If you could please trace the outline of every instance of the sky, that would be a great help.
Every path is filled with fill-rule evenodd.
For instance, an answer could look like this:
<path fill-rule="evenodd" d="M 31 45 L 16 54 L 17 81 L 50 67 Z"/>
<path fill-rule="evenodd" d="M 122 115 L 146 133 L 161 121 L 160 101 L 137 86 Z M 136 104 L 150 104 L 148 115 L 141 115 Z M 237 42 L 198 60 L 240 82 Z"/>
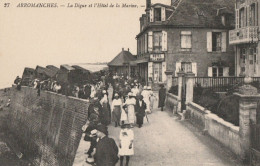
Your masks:
<path fill-rule="evenodd" d="M 145 7 L 140 7 L 146 5 L 146 0 L 8 0 L 4 1 L 0 1 L 0 83 L 12 80 L 18 75 L 22 75 L 24 67 L 31 67 L 35 68 L 38 65 L 45 66 L 50 64 L 58 66 L 62 64 L 79 63 L 106 62 L 111 61 L 123 48 L 130 49 L 131 54 L 136 54 L 137 43 L 135 37 L 139 32 L 140 28 L 139 21 L 140 16 L 145 13 Z M 135 4 L 139 6 L 138 8 L 69 8 L 65 7 L 53 8 L 21 8 L 15 7 L 20 3 L 26 3 L 24 2 L 35 3 L 43 2 L 48 3 L 56 3 L 67 6 L 68 3 L 73 4 L 78 3 L 82 4 L 101 3 Z M 169 3 L 170 0 L 153 0 L 152 3 L 163 2 Z M 4 8 L 5 2 L 10 2 L 10 8 Z"/>

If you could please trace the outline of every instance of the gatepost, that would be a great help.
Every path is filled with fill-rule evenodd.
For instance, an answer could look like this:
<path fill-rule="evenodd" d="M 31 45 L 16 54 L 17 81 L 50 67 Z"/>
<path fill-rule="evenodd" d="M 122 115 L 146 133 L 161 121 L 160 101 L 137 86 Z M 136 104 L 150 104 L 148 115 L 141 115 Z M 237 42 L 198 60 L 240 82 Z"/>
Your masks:
<path fill-rule="evenodd" d="M 241 150 L 240 157 L 244 162 L 248 162 L 249 161 L 250 151 L 250 144 L 251 146 L 250 137 L 251 131 L 250 124 L 252 124 L 256 123 L 256 115 L 257 103 L 260 98 L 260 94 L 257 93 L 257 89 L 249 84 L 251 80 L 249 79 L 251 78 L 245 78 L 245 83 L 247 83 L 247 84 L 240 87 L 238 93 L 234 94 L 239 97 L 239 130 L 240 144 Z"/>
<path fill-rule="evenodd" d="M 167 75 L 167 80 L 166 85 L 167 87 L 166 88 L 168 92 L 172 86 L 172 77 L 173 71 L 165 71 L 166 77 Z"/>
<path fill-rule="evenodd" d="M 193 101 L 194 84 L 194 80 L 195 74 L 191 72 L 189 72 L 185 74 L 186 82 L 186 104 Z"/>
<path fill-rule="evenodd" d="M 181 71 L 177 73 L 178 79 L 178 100 L 177 113 L 181 113 L 181 101 L 182 93 L 183 79 L 185 75 L 185 72 Z"/>

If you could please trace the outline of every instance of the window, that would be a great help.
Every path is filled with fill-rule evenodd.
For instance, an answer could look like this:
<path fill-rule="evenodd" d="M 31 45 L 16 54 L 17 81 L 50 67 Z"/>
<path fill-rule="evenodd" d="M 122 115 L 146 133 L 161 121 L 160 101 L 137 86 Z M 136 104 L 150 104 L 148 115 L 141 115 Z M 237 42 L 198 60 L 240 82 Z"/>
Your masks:
<path fill-rule="evenodd" d="M 157 21 L 162 21 L 161 18 L 162 18 L 161 13 L 161 8 L 154 8 L 154 20 Z"/>
<path fill-rule="evenodd" d="M 153 51 L 157 52 L 162 50 L 162 32 L 153 32 Z"/>
<path fill-rule="evenodd" d="M 223 76 L 223 67 L 219 67 L 218 70 L 218 76 L 221 77 Z"/>
<path fill-rule="evenodd" d="M 192 72 L 192 63 L 190 62 L 181 62 L 181 70 L 185 72 L 185 73 L 190 72 Z"/>
<path fill-rule="evenodd" d="M 242 8 L 239 10 L 239 28 L 246 26 L 245 25 L 245 11 L 244 10 L 246 9 Z"/>
<path fill-rule="evenodd" d="M 246 49 L 245 48 L 241 48 L 240 51 L 240 58 L 242 63 L 245 63 L 246 57 Z"/>
<path fill-rule="evenodd" d="M 252 26 L 256 26 L 257 25 L 257 21 L 255 20 L 256 18 L 255 19 L 256 13 L 256 11 L 255 4 L 251 4 L 253 5 L 250 5 L 249 20 L 249 25 Z"/>
<path fill-rule="evenodd" d="M 189 51 L 191 48 L 191 31 L 181 31 L 181 48 L 185 50 L 185 51 Z"/>
<path fill-rule="evenodd" d="M 223 67 L 213 67 L 212 69 L 212 73 L 213 77 L 223 77 L 224 76 L 224 72 Z"/>
<path fill-rule="evenodd" d="M 213 67 L 212 70 L 213 77 L 217 77 L 218 75 L 217 68 L 215 67 Z"/>
<path fill-rule="evenodd" d="M 221 51 L 221 32 L 212 32 L 212 51 Z"/>

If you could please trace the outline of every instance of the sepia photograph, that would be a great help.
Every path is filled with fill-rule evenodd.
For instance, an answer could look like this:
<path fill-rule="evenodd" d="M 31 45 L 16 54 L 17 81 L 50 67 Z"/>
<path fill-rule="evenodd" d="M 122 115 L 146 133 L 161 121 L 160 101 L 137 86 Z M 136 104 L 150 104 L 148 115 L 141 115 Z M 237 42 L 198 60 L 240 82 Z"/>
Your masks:
<path fill-rule="evenodd" d="M 0 166 L 260 166 L 260 0 L 0 0 Z"/>

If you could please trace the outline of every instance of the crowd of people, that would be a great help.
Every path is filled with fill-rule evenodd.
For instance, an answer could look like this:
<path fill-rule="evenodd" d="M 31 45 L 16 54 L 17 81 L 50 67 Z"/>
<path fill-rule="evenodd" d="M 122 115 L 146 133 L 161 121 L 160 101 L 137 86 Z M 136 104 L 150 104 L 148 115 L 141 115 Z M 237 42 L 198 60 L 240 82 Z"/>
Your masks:
<path fill-rule="evenodd" d="M 89 84 L 90 83 L 80 85 L 76 84 L 73 85 L 69 84 L 62 85 L 57 81 L 50 79 L 43 81 L 36 79 L 29 85 L 37 89 L 37 93 L 40 97 L 41 90 L 45 90 L 85 99 L 89 99 L 90 103 L 88 110 L 88 120 L 82 129 L 85 133 L 84 140 L 90 142 L 90 147 L 86 153 L 88 156 L 85 162 L 98 166 L 114 166 L 120 159 L 120 166 L 123 166 L 124 158 L 126 159 L 125 165 L 128 166 L 130 160 L 130 156 L 134 155 L 134 133 L 132 128 L 136 127 L 141 128 L 143 125 L 145 116 L 149 123 L 149 120 L 147 114 L 151 114 L 153 109 L 154 103 L 157 99 L 152 90 L 151 86 L 144 85 L 137 79 L 131 79 L 122 75 L 123 76 L 117 76 L 107 75 L 103 81 L 96 81 L 95 83 Z M 119 141 L 117 145 L 113 139 L 108 137 L 108 125 L 112 123 L 116 127 L 120 126 L 121 130 L 119 134 Z M 162 84 L 159 93 L 159 107 L 161 107 L 161 111 L 163 111 L 166 95 L 166 90 Z M 21 90 L 21 80 L 18 76 L 14 82 L 17 86 L 17 90 Z M 112 93 L 112 101 L 109 101 L 109 92 Z M 94 157 L 93 156 L 94 149 L 96 149 Z"/>
<path fill-rule="evenodd" d="M 133 80 L 122 76 L 122 77 L 113 78 L 113 81 L 110 82 L 111 88 L 110 93 L 112 93 L 111 107 L 109 100 L 108 87 L 101 87 L 102 91 L 102 95 L 95 98 L 94 102 L 90 104 L 88 111 L 88 120 L 83 129 L 85 133 L 84 141 L 90 141 L 90 147 L 87 152 L 88 157 L 86 162 L 100 166 L 114 166 L 120 159 L 120 166 L 123 166 L 124 157 L 126 161 L 124 165 L 128 166 L 130 160 L 130 156 L 134 155 L 134 133 L 132 128 L 136 127 L 141 128 L 144 122 L 144 116 L 148 119 L 147 115 L 152 113 L 154 103 L 157 99 L 154 94 L 150 86 L 144 86 L 137 80 Z M 112 138 L 108 138 L 108 133 L 107 126 L 112 123 L 116 127 L 121 126 L 121 130 L 119 134 L 119 141 L 117 145 Z M 166 90 L 163 85 L 159 91 L 159 104 L 162 112 L 166 95 Z M 92 154 L 96 147 L 94 158 Z"/>
<path fill-rule="evenodd" d="M 93 99 L 96 95 L 100 95 L 100 88 L 104 86 L 102 81 L 85 80 L 90 82 L 92 83 L 80 83 L 82 84 L 76 83 L 62 83 L 50 78 L 41 81 L 41 80 L 37 78 L 27 84 L 26 86 L 32 87 L 37 90 L 38 97 L 39 95 L 40 97 L 40 92 L 43 90 L 49 91 L 68 96 L 71 96 L 84 99 Z M 17 90 L 21 90 L 22 80 L 18 75 L 13 83 L 17 85 Z"/>

